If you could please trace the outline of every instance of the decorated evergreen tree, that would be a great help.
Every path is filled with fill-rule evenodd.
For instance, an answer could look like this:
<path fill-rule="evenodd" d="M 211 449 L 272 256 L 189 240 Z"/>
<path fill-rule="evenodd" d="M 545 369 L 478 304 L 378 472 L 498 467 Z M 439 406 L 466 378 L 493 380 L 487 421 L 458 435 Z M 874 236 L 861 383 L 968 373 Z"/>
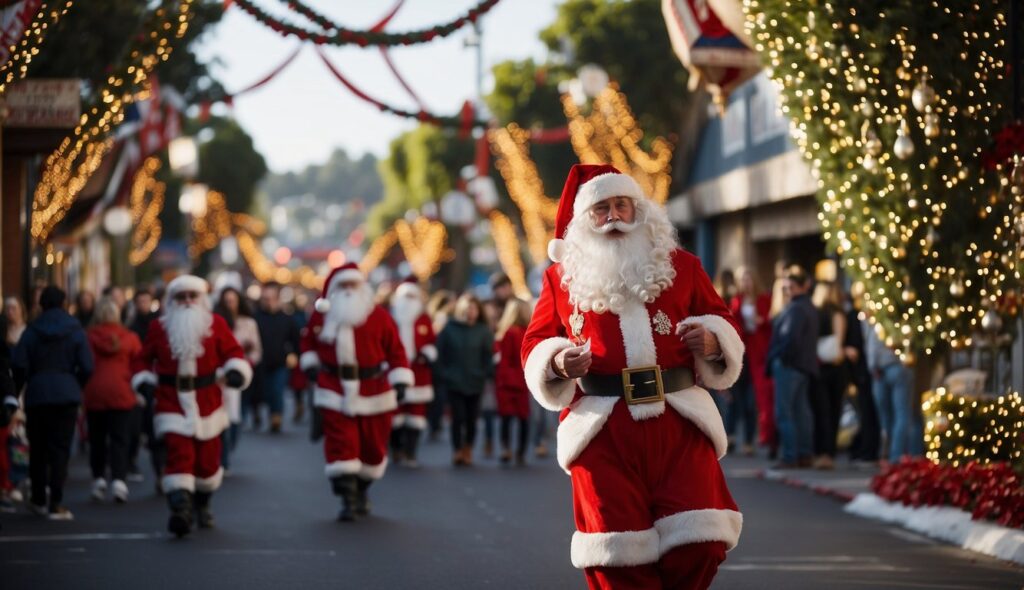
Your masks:
<path fill-rule="evenodd" d="M 1009 1 L 825 0 L 744 0 L 749 31 L 783 93 L 785 113 L 793 120 L 794 137 L 819 178 L 820 218 L 825 239 L 841 257 L 844 271 L 863 286 L 866 307 L 885 341 L 905 357 L 969 343 L 980 327 L 996 328 L 1000 316 L 1015 316 L 1020 289 L 1021 189 L 1024 185 L 1024 165 L 1013 173 L 1013 155 L 1024 153 L 1021 127 L 1013 124 L 1013 91 L 1010 76 Z"/>

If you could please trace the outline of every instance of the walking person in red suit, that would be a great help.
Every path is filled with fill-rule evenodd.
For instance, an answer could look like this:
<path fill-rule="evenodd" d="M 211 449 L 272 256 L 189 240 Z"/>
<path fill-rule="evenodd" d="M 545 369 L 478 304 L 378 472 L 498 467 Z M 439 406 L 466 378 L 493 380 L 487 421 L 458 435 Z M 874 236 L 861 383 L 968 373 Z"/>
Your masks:
<path fill-rule="evenodd" d="M 168 284 L 162 315 L 150 323 L 141 354 L 135 362 L 132 384 L 135 390 L 147 397 L 155 397 L 154 431 L 157 437 L 163 437 L 166 448 L 166 464 L 161 482 L 171 513 L 167 528 L 178 537 L 187 535 L 192 527 L 194 507 L 200 528 L 212 528 L 214 519 L 209 506 L 212 495 L 220 486 L 223 478 L 221 463 L 221 433 L 230 425 L 222 388 L 244 389 L 252 379 L 252 369 L 225 320 L 211 311 L 207 282 L 199 277 L 183 274 Z"/>
<path fill-rule="evenodd" d="M 302 335 L 300 365 L 314 384 L 314 406 L 321 412 L 324 437 L 325 473 L 331 482 L 333 492 L 342 499 L 342 508 L 337 520 L 348 521 L 369 514 L 368 487 L 384 475 L 387 464 L 387 449 L 393 415 L 409 386 L 413 385 L 413 375 L 395 323 L 384 308 L 375 304 L 373 291 L 356 265 L 349 263 L 332 271 L 326 279 L 322 295 Z"/>
<path fill-rule="evenodd" d="M 772 322 L 770 315 L 771 294 L 760 290 L 752 269 L 748 267 L 741 267 L 737 272 L 738 285 L 737 294 L 730 303 L 731 310 L 741 328 L 741 335 L 745 348 L 745 364 L 744 371 L 733 389 L 744 387 L 753 393 L 755 399 L 748 402 L 756 408 L 760 444 L 768 448 L 770 458 L 775 459 L 778 446 L 774 413 L 774 385 L 766 370 L 768 349 L 771 338 Z M 752 455 L 752 449 L 743 448 L 744 454 Z"/>
<path fill-rule="evenodd" d="M 406 389 L 405 396 L 393 419 L 392 426 L 391 444 L 393 456 L 407 467 L 418 467 L 417 448 L 420 437 L 427 426 L 426 414 L 428 404 L 434 398 L 431 365 L 437 358 L 436 338 L 429 315 L 425 311 L 425 296 L 415 277 L 409 277 L 399 284 L 392 299 L 391 312 L 398 328 L 401 341 L 414 376 L 414 384 Z"/>
<path fill-rule="evenodd" d="M 571 476 L 576 527 L 571 546 L 571 563 L 584 570 L 590 588 L 708 588 L 726 552 L 737 544 L 743 520 L 728 490 L 718 459 L 725 454 L 727 443 L 721 419 L 710 394 L 696 383 L 719 390 L 732 386 L 741 371 L 743 348 L 733 316 L 715 290 L 697 258 L 681 249 L 664 209 L 647 198 L 634 180 L 608 165 L 574 165 L 567 178 L 556 218 L 555 238 L 547 250 L 556 263 L 544 272 L 542 291 L 521 349 L 525 375 L 531 391 L 542 407 L 561 411 L 557 451 L 559 464 Z"/>
<path fill-rule="evenodd" d="M 531 307 L 529 303 L 517 298 L 512 298 L 507 301 L 497 325 L 495 348 L 495 383 L 498 413 L 500 420 L 500 438 L 502 449 L 500 460 L 502 464 L 508 464 L 512 461 L 511 440 L 511 432 L 513 420 L 518 424 L 517 443 L 515 457 L 516 465 L 520 466 L 525 465 L 525 456 L 529 439 L 528 435 L 530 412 L 530 393 L 525 380 L 520 353 L 526 329 L 530 321 Z"/>

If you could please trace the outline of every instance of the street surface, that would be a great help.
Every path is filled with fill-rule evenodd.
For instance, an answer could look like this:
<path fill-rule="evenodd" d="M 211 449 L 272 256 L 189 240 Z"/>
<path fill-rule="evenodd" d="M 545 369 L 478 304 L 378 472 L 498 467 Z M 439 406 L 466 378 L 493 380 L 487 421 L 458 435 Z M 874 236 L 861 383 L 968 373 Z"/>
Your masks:
<path fill-rule="evenodd" d="M 66 499 L 76 518 L 74 522 L 50 522 L 25 514 L 0 514 L 0 587 L 7 590 L 144 588 L 148 590 L 374 588 L 519 589 L 584 587 L 583 576 L 569 564 L 569 542 L 573 530 L 569 481 L 551 459 L 535 460 L 526 468 L 504 468 L 481 458 L 473 469 L 455 470 L 449 466 L 450 451 L 443 441 L 422 445 L 422 468 L 416 471 L 391 467 L 385 478 L 371 489 L 374 515 L 353 525 L 334 522 L 338 506 L 323 475 L 320 449 L 307 441 L 304 425 L 277 435 L 243 432 L 230 477 L 213 501 L 218 527 L 177 542 L 163 532 L 167 516 L 164 500 L 153 493 L 152 478 L 134 486 L 127 506 L 90 502 L 86 458 L 75 456 Z M 821 589 L 908 588 L 949 590 L 1022 588 L 1024 570 L 931 541 L 904 530 L 844 514 L 838 501 L 754 477 L 764 462 L 730 457 L 724 465 L 746 521 L 739 547 L 730 553 L 713 587 L 719 589 Z"/>

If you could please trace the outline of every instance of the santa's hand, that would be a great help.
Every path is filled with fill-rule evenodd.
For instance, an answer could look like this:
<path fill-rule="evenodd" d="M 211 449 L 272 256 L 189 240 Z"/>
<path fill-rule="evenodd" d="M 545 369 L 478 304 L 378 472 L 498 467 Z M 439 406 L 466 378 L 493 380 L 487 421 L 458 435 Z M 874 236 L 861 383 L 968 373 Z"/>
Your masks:
<path fill-rule="evenodd" d="M 235 389 L 241 388 L 244 383 L 244 377 L 240 371 L 232 369 L 226 372 L 225 378 L 225 382 L 228 387 Z"/>
<path fill-rule="evenodd" d="M 317 384 L 319 370 L 315 367 L 309 367 L 303 371 L 306 378 L 310 384 Z"/>
<path fill-rule="evenodd" d="M 716 336 L 699 324 L 681 324 L 676 328 L 676 333 L 691 351 L 694 356 L 706 359 L 718 358 L 722 353 L 720 345 Z"/>
<path fill-rule="evenodd" d="M 592 363 L 592 354 L 588 347 L 582 346 L 564 349 L 555 355 L 552 361 L 552 368 L 556 375 L 564 379 L 577 378 L 586 375 Z"/>
<path fill-rule="evenodd" d="M 396 398 L 399 403 L 404 402 L 407 386 L 406 384 L 395 384 L 394 388 L 396 392 Z"/>
<path fill-rule="evenodd" d="M 152 400 L 154 396 L 156 388 L 154 384 L 147 382 L 140 384 L 137 388 L 138 393 L 142 395 L 146 400 Z"/>

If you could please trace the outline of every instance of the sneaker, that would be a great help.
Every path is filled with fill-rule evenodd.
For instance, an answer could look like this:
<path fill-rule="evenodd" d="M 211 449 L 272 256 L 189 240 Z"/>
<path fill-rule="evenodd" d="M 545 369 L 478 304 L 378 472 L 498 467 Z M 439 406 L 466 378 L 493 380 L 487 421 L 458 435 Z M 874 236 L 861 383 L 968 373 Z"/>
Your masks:
<path fill-rule="evenodd" d="M 133 471 L 129 471 L 126 477 L 126 481 L 136 483 L 143 482 L 145 479 L 144 475 L 140 472 L 136 470 L 131 470 Z"/>
<path fill-rule="evenodd" d="M 834 462 L 831 457 L 826 455 L 822 455 L 815 458 L 812 465 L 814 469 L 823 470 L 830 470 L 834 469 Z"/>
<path fill-rule="evenodd" d="M 535 447 L 534 452 L 535 456 L 539 458 L 543 458 L 549 456 L 549 451 L 544 443 L 540 443 Z"/>
<path fill-rule="evenodd" d="M 16 488 L 9 491 L 8 495 L 9 499 L 13 502 L 19 503 L 25 501 L 22 492 Z"/>
<path fill-rule="evenodd" d="M 107 483 L 105 479 L 101 478 L 96 478 L 93 483 L 91 495 L 94 500 L 99 501 L 104 501 L 107 489 Z"/>
<path fill-rule="evenodd" d="M 507 449 L 502 451 L 500 458 L 500 463 L 503 465 L 507 465 L 511 462 L 512 458 L 512 452 Z"/>
<path fill-rule="evenodd" d="M 755 453 L 755 450 L 752 444 L 743 444 L 741 448 L 741 452 L 743 456 L 748 457 L 753 457 Z"/>
<path fill-rule="evenodd" d="M 113 497 L 117 503 L 126 503 L 128 498 L 129 492 L 128 488 L 125 482 L 121 480 L 114 480 L 111 485 Z"/>
<path fill-rule="evenodd" d="M 44 505 L 34 504 L 36 503 L 28 502 L 27 507 L 29 512 L 37 516 L 48 516 L 49 512 L 48 508 Z"/>
<path fill-rule="evenodd" d="M 66 506 L 57 506 L 49 511 L 49 515 L 48 516 L 49 520 L 60 521 L 70 521 L 74 519 L 72 512 Z"/>

